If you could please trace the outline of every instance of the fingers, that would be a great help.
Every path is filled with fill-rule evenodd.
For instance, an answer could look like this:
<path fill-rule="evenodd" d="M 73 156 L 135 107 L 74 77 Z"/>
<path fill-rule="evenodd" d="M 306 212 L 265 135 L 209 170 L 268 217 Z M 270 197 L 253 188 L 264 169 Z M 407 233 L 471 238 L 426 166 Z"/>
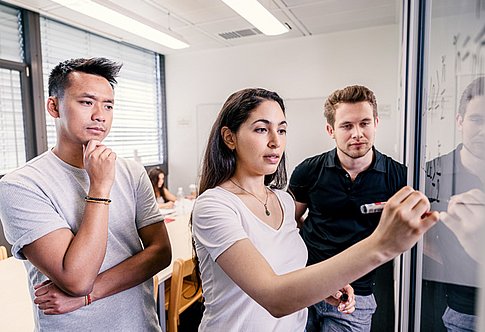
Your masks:
<path fill-rule="evenodd" d="M 115 153 L 109 148 L 102 144 L 100 141 L 96 140 L 92 140 L 90 141 L 89 141 L 85 149 L 84 150 L 84 156 L 85 160 L 90 160 L 95 159 L 106 160 L 110 159 L 111 160 L 115 160 L 116 158 L 116 153 Z"/>
<path fill-rule="evenodd" d="M 348 284 L 349 285 L 344 286 L 342 290 L 344 292 L 342 293 L 346 293 L 349 297 L 354 297 L 354 290 L 352 286 Z"/>
<path fill-rule="evenodd" d="M 34 290 L 36 290 L 42 287 L 51 283 L 51 281 L 49 280 L 47 280 L 39 284 L 35 285 L 34 286 Z"/>
<path fill-rule="evenodd" d="M 395 209 L 399 209 L 399 213 L 403 220 L 408 220 L 410 225 L 420 230 L 420 232 L 424 232 L 432 226 L 439 220 L 439 214 L 436 212 L 430 212 L 430 203 L 427 197 L 422 192 L 414 190 L 411 186 L 405 186 L 393 196 L 389 200 L 387 205 L 393 206 Z"/>
<path fill-rule="evenodd" d="M 397 192 L 388 200 L 387 205 L 394 204 L 398 204 L 405 200 L 407 197 L 415 191 L 412 187 L 409 186 L 405 186 L 402 188 Z"/>
<path fill-rule="evenodd" d="M 405 186 L 394 195 L 389 201 L 393 204 L 400 204 L 403 211 L 410 211 L 413 215 L 417 215 L 421 216 L 425 214 L 429 211 L 430 207 L 430 203 L 426 196 L 422 193 L 413 189 L 413 188 L 409 186 Z"/>
<path fill-rule="evenodd" d="M 115 178 L 115 163 L 117 156 L 111 149 L 107 147 L 97 140 L 91 140 L 86 145 L 84 157 L 84 167 L 87 172 L 90 179 L 90 185 L 89 195 L 94 195 L 97 197 L 105 197 L 109 194 Z"/>
<path fill-rule="evenodd" d="M 63 312 L 59 309 L 57 305 L 51 305 L 50 303 L 46 302 L 38 305 L 39 310 L 44 311 L 42 312 L 46 315 L 53 315 L 62 314 Z"/>
<path fill-rule="evenodd" d="M 338 310 L 343 313 L 348 314 L 352 313 L 355 309 L 355 299 L 354 292 L 353 288 L 349 285 L 347 285 L 335 295 L 339 295 L 339 299 Z"/>
<path fill-rule="evenodd" d="M 375 232 L 373 233 L 376 237 L 376 245 L 382 247 L 379 251 L 384 252 L 391 258 L 409 249 L 419 240 L 423 233 L 433 226 L 438 221 L 439 217 L 438 212 L 431 212 L 428 198 L 422 193 L 413 189 L 412 187 L 406 186 L 400 190 L 388 200 L 383 210 L 379 224 Z"/>
<path fill-rule="evenodd" d="M 34 286 L 34 291 L 35 289 L 34 295 L 37 297 L 45 295 L 49 293 L 50 287 L 52 284 L 53 283 L 49 280 L 47 280 L 42 283 Z"/>
<path fill-rule="evenodd" d="M 422 217 L 422 223 L 426 225 L 430 224 L 429 225 L 429 227 L 427 227 L 427 229 L 434 225 L 440 218 L 440 213 L 437 211 L 431 211 L 433 212 L 426 213 L 426 215 Z"/>
<path fill-rule="evenodd" d="M 87 159 L 90 155 L 96 148 L 99 145 L 101 145 L 101 142 L 98 140 L 90 140 L 86 145 L 86 146 L 83 145 L 84 158 Z"/>
<path fill-rule="evenodd" d="M 478 189 L 473 189 L 466 192 L 456 195 L 455 195 L 450 198 L 450 205 L 453 204 L 460 204 L 469 205 L 482 204 L 482 206 L 485 202 L 485 194 L 482 190 Z"/>
<path fill-rule="evenodd" d="M 346 301 L 344 302 L 340 302 L 338 306 L 338 311 L 339 311 L 345 314 L 350 314 L 355 311 L 355 304 L 356 304 L 355 300 L 355 296 L 348 296 Z"/>

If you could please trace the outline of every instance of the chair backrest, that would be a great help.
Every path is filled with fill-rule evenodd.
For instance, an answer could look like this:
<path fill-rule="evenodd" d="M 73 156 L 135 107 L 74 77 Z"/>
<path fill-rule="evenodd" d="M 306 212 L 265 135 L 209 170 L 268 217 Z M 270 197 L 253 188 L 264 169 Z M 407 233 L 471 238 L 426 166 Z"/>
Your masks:
<path fill-rule="evenodd" d="M 7 251 L 5 246 L 0 246 L 0 260 L 2 260 L 8 258 L 8 256 Z"/>
<path fill-rule="evenodd" d="M 202 297 L 201 287 L 197 286 L 196 282 L 184 280 L 185 277 L 191 276 L 194 272 L 195 266 L 192 259 L 184 260 L 180 258 L 174 261 L 170 287 L 170 293 L 168 309 L 168 332 L 178 332 L 179 315 L 187 308 Z"/>
<path fill-rule="evenodd" d="M 153 278 L 154 295 L 155 303 L 158 299 L 159 282 L 159 279 L 157 275 L 154 275 Z"/>

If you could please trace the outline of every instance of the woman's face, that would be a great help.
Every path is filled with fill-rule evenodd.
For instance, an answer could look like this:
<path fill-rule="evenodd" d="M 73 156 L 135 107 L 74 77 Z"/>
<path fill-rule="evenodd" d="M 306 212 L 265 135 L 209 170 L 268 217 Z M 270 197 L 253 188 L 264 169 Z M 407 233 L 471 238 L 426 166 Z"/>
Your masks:
<path fill-rule="evenodd" d="M 285 116 L 280 106 L 277 102 L 270 100 L 266 100 L 253 110 L 247 120 L 243 123 L 235 134 L 231 132 L 232 146 L 229 147 L 235 149 L 237 171 L 242 171 L 250 175 L 264 175 L 273 174 L 277 169 L 280 162 L 286 146 L 286 134 L 287 124 Z"/>
<path fill-rule="evenodd" d="M 158 177 L 158 187 L 160 188 L 162 187 L 164 183 L 164 179 L 165 175 L 162 173 L 160 173 Z"/>

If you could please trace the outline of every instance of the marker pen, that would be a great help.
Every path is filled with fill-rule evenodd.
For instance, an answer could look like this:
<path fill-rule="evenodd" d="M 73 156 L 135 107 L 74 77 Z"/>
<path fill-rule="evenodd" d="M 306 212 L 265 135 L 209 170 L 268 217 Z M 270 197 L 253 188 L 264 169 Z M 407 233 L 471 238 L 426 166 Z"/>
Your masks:
<path fill-rule="evenodd" d="M 382 212 L 383 209 L 386 203 L 387 202 L 378 202 L 374 203 L 366 204 L 361 205 L 360 209 L 362 214 L 366 214 Z"/>

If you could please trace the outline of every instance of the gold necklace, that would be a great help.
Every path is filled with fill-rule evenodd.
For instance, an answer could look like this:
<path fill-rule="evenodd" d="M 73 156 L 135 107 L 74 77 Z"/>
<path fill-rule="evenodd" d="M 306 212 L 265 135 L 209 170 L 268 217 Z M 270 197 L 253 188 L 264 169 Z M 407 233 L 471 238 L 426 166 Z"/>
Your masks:
<path fill-rule="evenodd" d="M 245 189 L 241 186 L 235 182 L 231 179 L 228 180 L 232 182 L 232 183 L 245 192 L 251 195 L 255 198 L 264 206 L 266 215 L 269 216 L 271 215 L 271 212 L 268 210 L 267 205 L 269 194 L 268 195 L 268 190 L 265 186 L 266 198 L 265 202 L 264 202 L 261 200 L 254 194 Z"/>

